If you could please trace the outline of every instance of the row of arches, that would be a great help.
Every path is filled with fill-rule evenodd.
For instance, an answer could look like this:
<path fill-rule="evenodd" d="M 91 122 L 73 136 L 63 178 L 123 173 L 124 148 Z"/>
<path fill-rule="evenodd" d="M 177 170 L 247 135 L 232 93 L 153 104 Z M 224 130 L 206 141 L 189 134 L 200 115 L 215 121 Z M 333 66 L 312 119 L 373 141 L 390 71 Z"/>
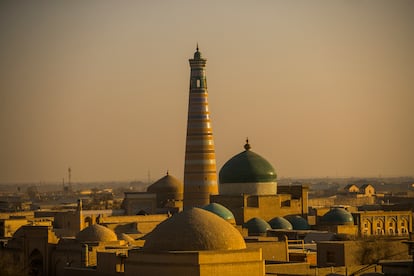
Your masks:
<path fill-rule="evenodd" d="M 409 223 L 408 219 L 404 218 L 399 218 L 394 217 L 390 218 L 366 218 L 362 220 L 362 234 L 365 235 L 408 235 Z"/>

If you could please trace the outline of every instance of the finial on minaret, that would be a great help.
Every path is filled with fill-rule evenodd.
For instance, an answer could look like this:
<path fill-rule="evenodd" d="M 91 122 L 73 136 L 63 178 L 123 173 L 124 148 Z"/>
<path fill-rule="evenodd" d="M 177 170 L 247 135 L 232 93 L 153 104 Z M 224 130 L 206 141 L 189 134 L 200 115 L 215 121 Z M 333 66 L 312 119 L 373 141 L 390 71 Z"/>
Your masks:
<path fill-rule="evenodd" d="M 169 170 L 167 169 L 166 174 L 168 177 L 169 173 Z"/>
<path fill-rule="evenodd" d="M 245 150 L 247 151 L 251 149 L 251 147 L 249 143 L 248 136 L 246 139 L 246 144 L 244 146 Z"/>
<path fill-rule="evenodd" d="M 72 171 L 70 166 L 69 168 L 68 166 L 68 182 L 70 186 L 71 182 L 71 171 Z"/>
<path fill-rule="evenodd" d="M 196 48 L 196 52 L 194 54 L 194 60 L 198 60 L 202 59 L 201 56 L 201 52 L 199 50 L 199 46 L 197 41 Z"/>
<path fill-rule="evenodd" d="M 82 199 L 79 198 L 77 201 L 77 211 L 82 211 L 83 209 Z"/>

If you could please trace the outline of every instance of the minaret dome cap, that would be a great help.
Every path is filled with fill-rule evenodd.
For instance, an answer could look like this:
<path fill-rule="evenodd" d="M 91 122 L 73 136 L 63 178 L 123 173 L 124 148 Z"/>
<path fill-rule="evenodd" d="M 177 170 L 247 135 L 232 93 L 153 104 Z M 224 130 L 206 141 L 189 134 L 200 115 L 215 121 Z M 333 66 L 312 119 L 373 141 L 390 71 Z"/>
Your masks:
<path fill-rule="evenodd" d="M 197 43 L 196 52 L 194 54 L 194 59 L 201 59 L 202 58 L 201 51 L 200 53 L 198 45 Z"/>

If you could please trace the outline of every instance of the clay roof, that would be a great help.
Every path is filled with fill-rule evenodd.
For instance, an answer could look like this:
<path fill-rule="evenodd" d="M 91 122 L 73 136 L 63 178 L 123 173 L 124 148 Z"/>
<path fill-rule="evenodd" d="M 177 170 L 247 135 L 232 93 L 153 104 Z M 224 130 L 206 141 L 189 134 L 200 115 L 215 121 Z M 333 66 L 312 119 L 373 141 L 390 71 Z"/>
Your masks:
<path fill-rule="evenodd" d="M 147 188 L 148 193 L 149 192 L 156 193 L 164 192 L 175 193 L 183 193 L 183 183 L 176 178 L 171 175 L 167 172 L 167 174 L 163 177 L 155 182 Z"/>
<path fill-rule="evenodd" d="M 192 251 L 215 250 L 232 250 L 245 249 L 246 247 L 243 237 L 236 228 L 218 216 L 208 211 L 198 208 L 192 208 L 174 215 L 161 223 L 147 236 L 144 246 L 144 251 Z"/>
<path fill-rule="evenodd" d="M 76 240 L 80 241 L 81 242 L 88 242 L 92 241 L 97 242 L 95 241 L 102 242 L 114 241 L 118 240 L 116 235 L 113 231 L 108 228 L 98 224 L 94 224 L 87 227 L 81 231 L 76 235 Z"/>

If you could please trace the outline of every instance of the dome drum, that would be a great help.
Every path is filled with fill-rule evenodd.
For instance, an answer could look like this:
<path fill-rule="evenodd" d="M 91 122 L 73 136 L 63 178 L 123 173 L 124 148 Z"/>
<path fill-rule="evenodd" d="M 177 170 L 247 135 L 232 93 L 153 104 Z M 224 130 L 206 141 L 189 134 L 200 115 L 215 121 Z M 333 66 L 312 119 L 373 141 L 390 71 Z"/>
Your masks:
<path fill-rule="evenodd" d="M 219 188 L 220 194 L 227 195 L 237 194 L 237 195 L 241 194 L 260 195 L 276 195 L 277 191 L 277 183 L 275 182 L 256 182 L 254 183 L 220 183 Z"/>

